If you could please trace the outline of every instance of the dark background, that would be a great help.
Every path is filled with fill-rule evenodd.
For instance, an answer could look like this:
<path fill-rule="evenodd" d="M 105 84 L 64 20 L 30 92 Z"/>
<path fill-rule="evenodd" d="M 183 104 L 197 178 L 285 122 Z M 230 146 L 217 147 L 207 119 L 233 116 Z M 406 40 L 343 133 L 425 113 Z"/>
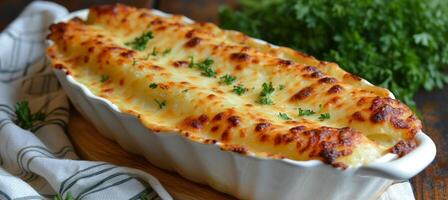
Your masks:
<path fill-rule="evenodd" d="M 448 137 L 443 133 L 448 132 L 448 121 L 443 121 L 448 119 L 448 86 L 445 89 L 428 92 L 424 91 L 419 92 L 416 98 L 419 112 L 422 114 L 424 123 L 424 130 L 435 142 L 437 146 L 437 155 L 435 161 L 424 171 L 411 180 L 416 198 L 416 199 L 435 200 L 448 199 Z M 206 21 L 218 23 L 217 12 L 219 6 L 225 4 L 233 7 L 237 6 L 236 0 L 133 0 L 116 1 L 104 0 L 56 0 L 55 2 L 65 6 L 70 11 L 86 8 L 93 5 L 108 4 L 118 2 L 139 7 L 156 8 L 166 12 L 185 15 L 197 21 Z M 12 20 L 16 18 L 24 7 L 32 1 L 28 0 L 0 0 L 0 30 L 3 30 Z"/>

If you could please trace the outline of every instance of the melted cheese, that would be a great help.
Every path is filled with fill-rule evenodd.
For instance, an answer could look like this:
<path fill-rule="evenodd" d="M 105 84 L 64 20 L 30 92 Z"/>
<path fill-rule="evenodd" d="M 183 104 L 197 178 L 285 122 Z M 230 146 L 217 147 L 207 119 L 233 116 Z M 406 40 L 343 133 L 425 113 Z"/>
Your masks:
<path fill-rule="evenodd" d="M 411 144 L 415 134 L 421 127 L 420 122 L 408 107 L 396 100 L 389 98 L 389 91 L 369 84 L 359 78 L 344 71 L 337 64 L 320 61 L 291 49 L 261 43 L 238 32 L 222 30 L 210 23 L 186 23 L 182 16 L 161 17 L 148 10 L 116 5 L 91 8 L 87 21 L 75 19 L 68 22 L 52 25 L 49 38 L 55 42 L 47 51 L 55 67 L 64 69 L 78 81 L 86 86 L 95 94 L 113 102 L 121 111 L 136 115 L 147 128 L 155 132 L 176 132 L 196 141 L 206 143 L 218 143 L 223 149 L 245 154 L 249 153 L 257 156 L 305 160 L 318 159 L 336 166 L 351 166 L 369 163 L 385 154 L 392 148 L 398 153 L 407 149 L 397 148 L 396 144 Z M 265 106 L 259 102 L 263 83 L 272 83 L 274 90 L 269 96 L 274 104 Z M 150 31 L 153 38 L 143 42 L 142 49 L 132 49 L 131 43 Z M 207 66 L 217 74 L 211 77 L 206 76 L 198 64 L 209 58 L 214 62 Z M 236 80 L 230 85 L 224 84 L 219 78 L 225 75 L 235 76 Z M 238 84 L 246 88 L 241 95 L 236 94 L 233 90 Z M 311 115 L 299 116 L 298 108 L 315 112 Z M 413 145 L 399 145 L 408 147 Z"/>

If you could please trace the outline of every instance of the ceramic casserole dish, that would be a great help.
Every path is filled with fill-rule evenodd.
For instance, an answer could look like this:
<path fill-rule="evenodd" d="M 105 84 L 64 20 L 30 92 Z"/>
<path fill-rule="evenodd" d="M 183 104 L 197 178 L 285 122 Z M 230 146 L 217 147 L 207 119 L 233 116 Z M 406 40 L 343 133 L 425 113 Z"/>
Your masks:
<path fill-rule="evenodd" d="M 178 173 L 186 178 L 196 182 L 206 184 L 218 190 L 242 199 L 318 199 L 322 200 L 339 199 L 376 199 L 394 182 L 406 180 L 416 175 L 432 162 L 436 153 L 435 145 L 429 137 L 420 131 L 415 136 L 416 148 L 407 154 L 401 157 L 389 153 L 369 164 L 341 169 L 327 164 L 319 160 L 298 161 L 286 158 L 281 159 L 239 154 L 234 152 L 222 150 L 219 142 L 214 144 L 205 144 L 191 140 L 182 135 L 175 132 L 153 132 L 143 125 L 137 116 L 122 111 L 108 99 L 97 96 L 87 87 L 78 81 L 64 69 L 54 68 L 55 73 L 74 106 L 87 119 L 106 137 L 116 141 L 127 151 L 141 155 L 158 167 Z M 72 13 L 61 21 L 66 21 L 74 17 L 86 19 L 89 11 L 85 9 Z M 166 17 L 172 16 L 157 10 L 152 10 L 157 16 Z M 193 23 L 189 18 L 183 18 L 188 23 Z M 266 42 L 257 40 L 257 42 L 264 44 Z"/>

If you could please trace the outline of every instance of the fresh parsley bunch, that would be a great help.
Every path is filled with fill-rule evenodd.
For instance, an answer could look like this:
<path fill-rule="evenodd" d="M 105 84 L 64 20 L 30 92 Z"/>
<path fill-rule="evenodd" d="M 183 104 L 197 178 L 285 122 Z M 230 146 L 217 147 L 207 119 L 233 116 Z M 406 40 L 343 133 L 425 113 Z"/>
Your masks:
<path fill-rule="evenodd" d="M 448 81 L 448 76 L 442 72 L 448 67 L 448 1 L 444 0 L 365 0 L 359 1 L 341 0 L 240 0 L 240 10 L 236 11 L 226 8 L 220 9 L 220 20 L 222 28 L 239 30 L 255 37 L 260 38 L 279 45 L 288 46 L 305 52 L 324 60 L 336 62 L 344 69 L 362 77 L 377 85 L 388 88 L 399 98 L 410 105 L 415 106 L 413 99 L 416 92 L 421 88 L 428 90 L 436 88 L 442 88 Z"/>

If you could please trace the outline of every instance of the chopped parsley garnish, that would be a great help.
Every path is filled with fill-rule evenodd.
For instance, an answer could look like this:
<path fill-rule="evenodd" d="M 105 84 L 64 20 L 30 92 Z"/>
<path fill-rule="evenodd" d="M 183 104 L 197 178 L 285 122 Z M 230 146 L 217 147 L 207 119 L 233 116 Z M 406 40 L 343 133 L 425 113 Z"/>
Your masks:
<path fill-rule="evenodd" d="M 361 75 L 373 84 L 388 88 L 400 99 L 411 106 L 415 106 L 414 95 L 422 89 L 428 90 L 439 89 L 448 84 L 448 36 L 448 0 L 403 0 L 383 1 L 379 0 L 357 1 L 322 1 L 300 0 L 239 0 L 239 9 L 220 8 L 220 26 L 224 29 L 237 30 L 254 37 L 266 40 L 281 46 L 289 46 L 308 53 L 324 60 L 330 60 L 339 64 L 343 69 L 356 75 Z M 302 27 L 301 31 L 297 33 L 297 27 Z"/>
<path fill-rule="evenodd" d="M 234 76 L 232 76 L 228 74 L 225 75 L 220 77 L 220 82 L 225 84 L 227 85 L 231 85 L 236 79 L 236 77 Z"/>
<path fill-rule="evenodd" d="M 279 86 L 279 90 L 283 90 L 285 87 L 286 86 L 282 84 L 280 85 Z"/>
<path fill-rule="evenodd" d="M 132 66 L 135 66 L 137 63 L 137 61 L 134 57 L 133 61 Z"/>
<path fill-rule="evenodd" d="M 138 37 L 136 37 L 133 41 L 125 43 L 125 45 L 130 46 L 132 49 L 141 51 L 146 49 L 147 42 L 151 39 L 153 38 L 152 32 L 148 31 L 150 32 L 147 32 Z"/>
<path fill-rule="evenodd" d="M 159 101 L 156 99 L 153 100 L 157 103 L 157 104 L 159 107 L 159 109 L 164 109 L 162 108 L 166 106 L 166 100 L 160 101 Z"/>
<path fill-rule="evenodd" d="M 148 60 L 150 56 L 150 54 L 148 54 L 142 59 L 147 60 Z"/>
<path fill-rule="evenodd" d="M 245 93 L 248 89 L 243 86 L 244 85 L 238 84 L 240 85 L 235 85 L 233 88 L 233 92 L 239 95 L 241 95 Z"/>
<path fill-rule="evenodd" d="M 158 86 L 159 85 L 155 83 L 151 83 L 149 86 L 149 88 L 154 89 L 156 89 Z"/>
<path fill-rule="evenodd" d="M 156 47 L 153 47 L 151 55 L 153 56 L 157 56 L 158 53 Z"/>
<path fill-rule="evenodd" d="M 214 62 L 211 58 L 207 58 L 202 61 L 203 62 L 196 63 L 194 62 L 194 58 L 193 56 L 189 56 L 189 63 L 188 67 L 191 68 L 196 67 L 201 71 L 201 75 L 208 77 L 212 77 L 216 75 L 216 71 L 214 71 L 211 67 Z"/>
<path fill-rule="evenodd" d="M 170 48 L 168 49 L 167 49 L 164 51 L 163 51 L 162 55 L 164 56 L 170 53 L 172 49 Z"/>
<path fill-rule="evenodd" d="M 59 194 L 55 196 L 54 196 L 53 200 L 73 200 L 75 199 L 69 191 L 64 199 L 64 197 L 63 197 Z"/>
<path fill-rule="evenodd" d="M 194 60 L 194 57 L 193 56 L 189 56 L 189 61 L 190 59 L 189 64 L 189 66 L 187 67 L 192 68 L 195 66 Z"/>
<path fill-rule="evenodd" d="M 33 126 L 34 122 L 39 121 L 43 121 L 45 120 L 47 116 L 46 114 L 39 111 L 34 114 L 31 113 L 29 106 L 27 101 L 23 101 L 21 102 L 17 102 L 15 106 L 16 111 L 15 109 L 16 118 L 15 123 L 21 128 L 29 130 L 33 128 Z"/>
<path fill-rule="evenodd" d="M 279 117 L 285 120 L 291 120 L 291 118 L 285 113 L 279 113 Z"/>
<path fill-rule="evenodd" d="M 259 97 L 259 99 L 258 103 L 262 104 L 263 105 L 271 105 L 273 104 L 273 100 L 271 98 L 272 93 L 275 91 L 274 87 L 272 86 L 272 82 L 269 82 L 269 84 L 265 83 L 263 83 L 262 87 L 263 87 Z"/>
<path fill-rule="evenodd" d="M 207 58 L 201 62 L 194 64 L 201 72 L 201 75 L 208 77 L 212 77 L 216 75 L 216 73 L 211 67 L 214 62 L 211 58 Z"/>
<path fill-rule="evenodd" d="M 319 114 L 322 110 L 323 108 L 323 105 L 321 104 L 319 104 L 319 112 L 318 110 Z"/>
<path fill-rule="evenodd" d="M 107 75 L 104 74 L 102 75 L 101 76 L 100 82 L 103 83 L 107 81 L 107 79 L 108 81 L 110 77 Z"/>
<path fill-rule="evenodd" d="M 308 109 L 304 109 L 298 108 L 299 112 L 299 116 L 307 116 L 315 114 L 316 113 L 312 110 Z"/>
<path fill-rule="evenodd" d="M 326 119 L 330 119 L 330 114 L 328 113 L 323 113 L 322 115 L 321 113 L 318 119 L 322 121 Z"/>
<path fill-rule="evenodd" d="M 185 89 L 181 92 L 184 93 L 185 93 L 189 91 L 188 89 Z"/>

